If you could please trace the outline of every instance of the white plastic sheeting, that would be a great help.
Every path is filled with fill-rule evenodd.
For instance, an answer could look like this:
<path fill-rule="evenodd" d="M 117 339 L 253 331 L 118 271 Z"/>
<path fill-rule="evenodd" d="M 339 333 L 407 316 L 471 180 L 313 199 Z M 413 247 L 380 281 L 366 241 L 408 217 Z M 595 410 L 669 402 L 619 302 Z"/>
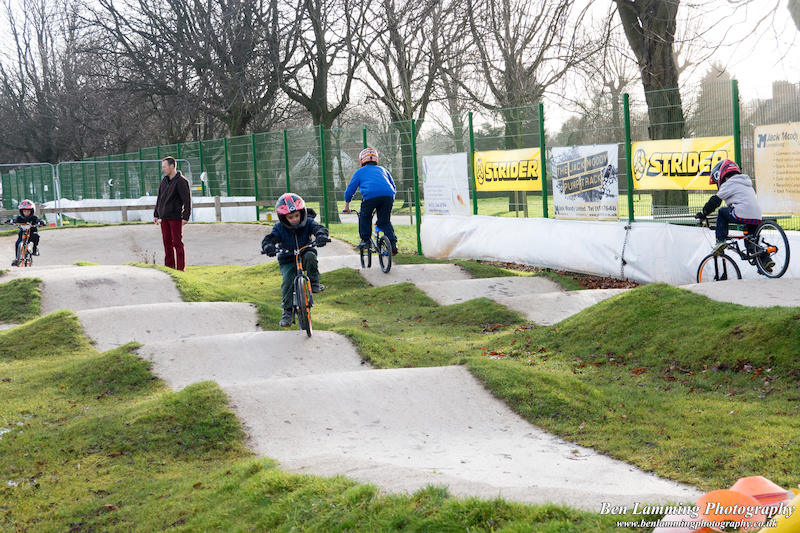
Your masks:
<path fill-rule="evenodd" d="M 153 222 L 153 212 L 156 201 L 155 196 L 144 196 L 136 199 L 86 199 L 77 201 L 65 199 L 61 199 L 57 206 L 55 201 L 47 202 L 41 205 L 45 208 L 69 208 L 117 206 L 128 206 L 129 209 L 127 213 L 128 222 Z M 224 207 L 225 201 L 236 202 L 255 201 L 255 197 L 223 197 L 222 201 L 223 205 L 221 209 L 222 221 L 229 222 L 256 221 L 256 208 L 252 206 L 240 206 Z M 64 215 L 72 218 L 95 223 L 122 223 L 122 215 L 121 211 L 81 212 L 65 212 Z M 192 197 L 193 203 L 201 202 L 210 204 L 210 207 L 196 207 L 192 209 L 191 222 L 216 222 L 216 217 L 213 197 Z M 130 210 L 136 207 L 142 207 L 141 210 Z"/>
<path fill-rule="evenodd" d="M 513 218 L 481 216 L 429 215 L 422 218 L 421 241 L 424 254 L 428 257 L 511 262 L 535 266 L 631 280 L 641 283 L 662 282 L 677 285 L 694 283 L 700 261 L 709 253 L 715 242 L 713 232 L 707 229 L 662 223 L 638 222 L 629 225 L 627 221 L 609 222 L 561 220 L 537 218 Z M 760 277 L 753 266 L 741 262 L 735 257 L 745 279 Z M 800 277 L 800 265 L 791 260 L 785 277 Z M 800 236 L 789 234 L 790 248 L 800 254 Z"/>

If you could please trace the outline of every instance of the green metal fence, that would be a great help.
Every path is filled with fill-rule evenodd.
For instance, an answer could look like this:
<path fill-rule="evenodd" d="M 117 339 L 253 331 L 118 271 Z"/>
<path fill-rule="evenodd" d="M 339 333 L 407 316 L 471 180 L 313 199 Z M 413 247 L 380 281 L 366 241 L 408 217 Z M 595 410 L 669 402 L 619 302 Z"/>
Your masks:
<path fill-rule="evenodd" d="M 396 214 L 407 214 L 415 223 L 425 204 L 420 165 L 424 156 L 500 149 L 542 148 L 542 166 L 548 170 L 542 192 L 473 192 L 472 211 L 481 215 L 554 217 L 548 150 L 553 147 L 615 143 L 619 148 L 619 213 L 623 219 L 650 220 L 654 206 L 684 206 L 687 212 L 701 207 L 710 195 L 710 191 L 671 191 L 632 189 L 630 143 L 646 140 L 734 136 L 737 157 L 744 171 L 754 178 L 754 128 L 760 125 L 800 121 L 800 85 L 782 82 L 774 84 L 773 99 L 742 102 L 735 82 L 709 83 L 635 96 L 620 94 L 597 99 L 582 115 L 572 118 L 560 132 L 551 131 L 545 144 L 546 111 L 542 105 L 472 113 L 419 123 L 410 121 L 323 130 L 313 127 L 146 148 L 134 152 L 94 158 L 72 164 L 26 166 L 2 173 L 3 206 L 12 210 L 23 197 L 39 202 L 53 201 L 56 173 L 62 198 L 78 200 L 86 198 L 135 198 L 155 195 L 161 178 L 159 161 L 165 156 L 175 156 L 197 196 L 245 196 L 263 200 L 275 199 L 285 191 L 299 192 L 327 224 L 338 222 L 345 188 L 358 165 L 358 153 L 367 145 L 377 148 L 381 164 L 391 171 L 397 185 Z M 780 221 L 788 229 L 800 229 L 797 217 Z M 263 207 L 257 215 L 265 219 Z M 473 159 L 469 157 L 470 173 Z M 664 221 L 689 222 L 675 219 Z"/>

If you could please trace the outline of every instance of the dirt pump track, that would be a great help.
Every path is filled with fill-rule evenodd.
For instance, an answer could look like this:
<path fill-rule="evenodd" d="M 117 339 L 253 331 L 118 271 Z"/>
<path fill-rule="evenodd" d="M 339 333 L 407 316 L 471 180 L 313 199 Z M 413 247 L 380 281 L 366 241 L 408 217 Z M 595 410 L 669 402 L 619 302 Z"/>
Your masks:
<path fill-rule="evenodd" d="M 531 503 L 560 503 L 596 511 L 604 501 L 622 505 L 695 501 L 701 491 L 663 479 L 541 431 L 512 412 L 462 367 L 448 367 L 377 370 L 363 364 L 355 347 L 343 335 L 317 330 L 311 339 L 299 331 L 263 331 L 257 324 L 256 308 L 250 304 L 222 302 L 183 303 L 171 277 L 160 271 L 124 265 L 130 262 L 160 262 L 163 257 L 159 228 L 146 224 L 43 231 L 41 253 L 31 268 L 15 269 L 0 278 L 1 283 L 24 275 L 42 278 L 42 314 L 65 308 L 77 313 L 85 331 L 100 352 L 134 340 L 142 344 L 138 355 L 153 362 L 153 372 L 176 390 L 198 381 L 213 380 L 225 391 L 248 436 L 248 445 L 258 454 L 274 458 L 287 470 L 320 475 L 342 474 L 393 492 L 412 492 L 431 484 L 446 485 L 455 496 L 496 497 Z M 544 278 L 504 278 L 474 279 L 454 264 L 395 265 L 387 276 L 374 267 L 360 272 L 373 286 L 410 281 L 443 306 L 482 296 L 490 297 L 541 324 L 554 323 L 627 289 L 598 289 L 568 293 Z M 257 253 L 268 227 L 251 224 L 190 224 L 184 229 L 188 265 L 236 264 L 253 265 L 272 260 Z M 685 287 L 713 298 L 759 306 L 800 305 L 800 281 L 789 279 L 728 282 L 728 290 L 710 285 Z M 358 267 L 359 259 L 350 244 L 335 240 L 319 251 L 321 271 Z M 0 238 L 0 260 L 10 264 L 15 236 Z M 73 266 L 76 261 L 90 261 L 98 266 Z M 742 290 L 730 290 L 730 283 L 740 283 Z"/>

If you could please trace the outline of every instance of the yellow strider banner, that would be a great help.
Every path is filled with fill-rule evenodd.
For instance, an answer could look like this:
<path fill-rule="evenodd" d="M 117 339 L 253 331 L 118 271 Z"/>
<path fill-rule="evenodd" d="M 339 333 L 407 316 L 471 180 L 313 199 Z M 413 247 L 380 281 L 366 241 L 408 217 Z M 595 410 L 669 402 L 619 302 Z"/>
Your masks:
<path fill-rule="evenodd" d="M 540 148 L 476 152 L 474 157 L 476 190 L 481 191 L 541 191 L 541 152 Z"/>
<path fill-rule="evenodd" d="M 716 190 L 715 186 L 709 184 L 710 173 L 716 163 L 726 158 L 734 160 L 734 147 L 733 136 L 728 137 L 710 137 L 687 139 L 636 142 L 632 144 L 632 165 L 635 189 L 677 190 Z"/>

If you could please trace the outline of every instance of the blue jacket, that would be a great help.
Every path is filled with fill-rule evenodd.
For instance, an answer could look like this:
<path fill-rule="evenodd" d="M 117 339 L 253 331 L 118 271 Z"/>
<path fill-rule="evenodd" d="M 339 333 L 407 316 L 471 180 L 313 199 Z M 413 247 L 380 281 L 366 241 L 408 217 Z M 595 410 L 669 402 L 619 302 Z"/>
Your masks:
<path fill-rule="evenodd" d="M 311 242 L 311 235 L 327 237 L 329 233 L 327 228 L 316 222 L 310 213 L 304 227 L 288 229 L 280 221 L 274 225 L 270 234 L 267 234 L 262 241 L 262 248 L 266 243 L 271 243 L 275 245 L 280 245 L 281 249 L 277 256 L 279 264 L 286 264 L 294 262 L 294 250 L 301 248 Z M 301 255 L 310 252 L 314 252 L 315 248 L 308 248 Z"/>
<path fill-rule="evenodd" d="M 351 202 L 357 190 L 360 186 L 362 197 L 365 200 L 385 196 L 395 197 L 396 187 L 391 174 L 382 166 L 368 164 L 358 169 L 354 174 L 345 192 L 344 198 L 346 202 Z"/>

